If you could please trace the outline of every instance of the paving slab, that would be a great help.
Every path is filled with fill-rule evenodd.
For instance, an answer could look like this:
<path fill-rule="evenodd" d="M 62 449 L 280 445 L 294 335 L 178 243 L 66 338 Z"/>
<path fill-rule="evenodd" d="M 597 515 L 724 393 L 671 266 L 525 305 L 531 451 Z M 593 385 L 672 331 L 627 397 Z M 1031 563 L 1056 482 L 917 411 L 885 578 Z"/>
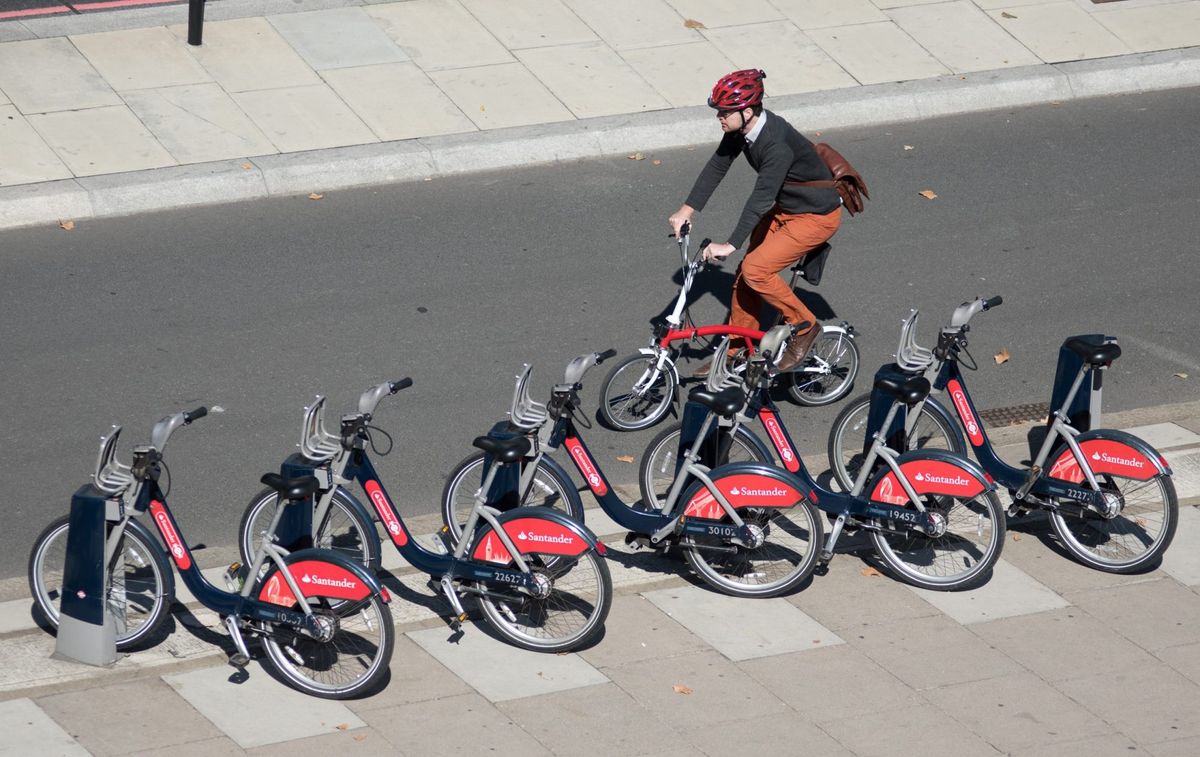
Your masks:
<path fill-rule="evenodd" d="M 598 40 L 597 35 L 572 12 L 558 0 L 507 0 L 501 4 L 490 0 L 463 0 L 463 5 L 479 22 L 509 50 L 518 50 L 534 47 L 566 45 Z"/>
<path fill-rule="evenodd" d="M 927 757 L 998 757 L 1001 753 L 962 725 L 934 708 L 918 706 L 877 713 L 867 728 L 859 716 L 823 722 L 822 729 L 859 757 L 893 757 L 896 753 L 896 744 L 902 744 L 905 753 Z"/>
<path fill-rule="evenodd" d="M 365 12 L 377 20 L 384 30 L 417 65 L 427 72 L 512 62 L 513 58 L 506 48 L 456 0 L 411 0 L 406 2 L 364 7 Z"/>
<path fill-rule="evenodd" d="M 1154 757 L 1189 757 L 1200 752 L 1200 736 L 1169 741 L 1151 745 L 1146 747 L 1146 751 Z"/>
<path fill-rule="evenodd" d="M 1131 427 L 1122 430 L 1139 438 L 1159 450 L 1186 445 L 1200 445 L 1200 435 L 1173 422 L 1167 422 Z"/>
<path fill-rule="evenodd" d="M 360 715 L 368 711 L 459 695 L 472 692 L 470 686 L 414 642 L 408 635 L 398 634 L 390 665 L 390 675 L 387 686 L 382 690 L 369 697 L 344 702 L 349 708 Z"/>
<path fill-rule="evenodd" d="M 405 61 L 409 58 L 382 29 L 373 17 L 355 6 L 325 10 L 267 16 L 267 20 L 302 58 L 316 71 Z"/>
<path fill-rule="evenodd" d="M 608 0 L 600 4 L 592 0 L 562 0 L 565 4 L 610 46 L 619 51 L 629 49 L 701 41 L 701 36 L 697 31 L 684 26 L 684 18 L 663 0 Z"/>
<path fill-rule="evenodd" d="M 808 35 L 788 21 L 773 22 L 704 31 L 705 36 L 738 67 L 761 68 L 769 73 L 764 85 L 769 96 L 785 95 L 856 86 L 858 82 Z"/>
<path fill-rule="evenodd" d="M 11 102 L 25 115 L 57 111 L 73 110 L 120 104 L 120 98 L 72 44 L 65 37 L 11 42 L 0 44 L 0 88 Z"/>
<path fill-rule="evenodd" d="M 173 34 L 164 27 L 76 35 L 69 39 L 114 90 L 121 91 L 158 88 L 210 82 L 212 78 L 188 51 L 186 42 Z"/>
<path fill-rule="evenodd" d="M 1026 749 L 1080 740 L 1112 732 L 1112 728 L 1033 673 L 1023 671 L 1013 675 L 924 691 L 924 696 L 943 711 L 994 747 L 1007 754 L 1018 753 Z"/>
<path fill-rule="evenodd" d="M 1155 655 L 1158 659 L 1193 682 L 1200 684 L 1200 642 L 1188 644 L 1171 647 L 1157 651 Z"/>
<path fill-rule="evenodd" d="M 824 0 L 772 0 L 773 4 L 790 20 L 801 29 L 812 29 L 836 26 L 844 26 L 889 20 L 887 16 L 870 0 L 840 0 L 834 4 Z"/>
<path fill-rule="evenodd" d="M 695 586 L 649 591 L 643 595 L 667 614 L 731 660 L 738 661 L 812 649 L 844 643 L 840 637 L 815 621 L 785 599 L 779 598 L 753 600 L 729 596 Z"/>
<path fill-rule="evenodd" d="M 20 22 L 11 20 L 0 25 L 0 42 L 19 41 L 29 39 L 35 39 L 37 35 Z"/>
<path fill-rule="evenodd" d="M 29 116 L 30 124 L 76 176 L 89 176 L 172 166 L 177 163 L 126 105 L 120 105 L 79 110 L 43 113 Z"/>
<path fill-rule="evenodd" d="M 576 654 L 561 655 L 537 653 L 519 649 L 491 637 L 480 628 L 469 628 L 460 638 L 450 641 L 451 632 L 441 628 L 410 632 L 409 637 L 492 703 L 606 683 L 610 679 Z"/>
<path fill-rule="evenodd" d="M 1200 695 L 1200 687 L 1165 665 L 1153 664 L 1137 669 L 1100 672 L 1096 674 L 1057 683 L 1056 687 L 1069 697 L 1138 743 L 1143 745 L 1200 736 L 1200 721 L 1195 716 L 1195 703 Z"/>
<path fill-rule="evenodd" d="M 257 757 L 326 757 L 330 754 L 352 756 L 390 757 L 409 754 L 395 747 L 379 730 L 368 727 L 340 730 L 332 733 L 284 742 L 243 751 L 231 743 L 237 754 L 245 754 Z M 207 757 L 206 753 L 197 753 L 197 757 Z"/>
<path fill-rule="evenodd" d="M 658 608 L 641 594 L 616 596 L 609 615 L 606 620 L 604 637 L 600 643 L 578 653 L 582 658 L 599 669 L 635 663 L 643 660 L 667 658 L 707 650 L 707 645 L 697 636 Z"/>
<path fill-rule="evenodd" d="M 330 87 L 381 140 L 402 140 L 444 134 L 476 131 L 476 125 L 411 61 L 359 67 L 325 70 L 323 76 Z"/>
<path fill-rule="evenodd" d="M 966 625 L 1061 608 L 1069 605 L 1068 601 L 1013 565 L 1001 559 L 994 566 L 992 576 L 985 585 L 970 591 L 956 592 L 939 592 L 909 587 L 926 601 L 960 623 Z"/>
<path fill-rule="evenodd" d="M 175 159 L 181 163 L 196 163 L 262 155 L 276 152 L 275 146 L 223 89 L 215 83 L 127 92 L 123 94 L 126 104 Z"/>
<path fill-rule="evenodd" d="M 36 703 L 94 756 L 122 755 L 143 750 L 169 747 L 175 744 L 221 737 L 221 731 L 163 681 L 155 676 L 122 683 L 79 688 L 65 693 L 39 697 Z M 170 724 L 166 729 L 160 724 Z"/>
<path fill-rule="evenodd" d="M 516 52 L 517 56 L 530 72 L 579 118 L 629 113 L 668 108 L 670 104 L 656 93 L 626 62 L 604 43 L 590 42 L 575 45 L 529 49 Z"/>
<path fill-rule="evenodd" d="M 1192 1 L 1140 7 L 1113 7 L 1111 11 L 1094 14 L 1094 18 L 1132 49 L 1141 52 L 1187 47 L 1200 45 L 1200 2 Z"/>
<path fill-rule="evenodd" d="M 922 690 L 986 679 L 1018 672 L 1020 668 L 1009 657 L 993 649 L 976 635 L 947 617 L 939 615 L 931 618 L 922 618 L 879 624 L 861 630 L 857 637 L 850 637 L 846 640 L 911 688 Z"/>
<path fill-rule="evenodd" d="M 969 0 L 891 9 L 887 15 L 905 32 L 943 64 L 956 73 L 992 70 L 1040 63 L 1039 59 L 1006 32 Z"/>
<path fill-rule="evenodd" d="M 1170 577 L 1146 582 L 1078 593 L 1070 596 L 1072 602 L 1124 637 L 1151 652 L 1172 646 L 1195 642 L 1196 629 L 1200 624 L 1200 596 Z"/>
<path fill-rule="evenodd" d="M 485 129 L 531 125 L 573 120 L 570 110 L 521 63 L 504 64 L 436 71 L 430 75 L 433 81 L 478 128 Z"/>
<path fill-rule="evenodd" d="M 63 757 L 89 757 L 90 753 L 36 704 L 28 698 L 20 698 L 0 703 L 0 733 L 5 734 L 0 746 L 0 754 L 4 757 L 22 757 L 33 754 L 51 754 Z"/>
<path fill-rule="evenodd" d="M 927 78 L 949 73 L 948 69 L 919 45 L 891 21 L 810 30 L 806 33 L 836 62 L 862 84 L 869 84 Z"/>
<path fill-rule="evenodd" d="M 1181 500 L 1191 499 L 1200 496 L 1200 452 L 1190 452 L 1178 454 L 1169 452 L 1165 455 L 1172 470 L 1172 482 L 1175 488 L 1177 497 Z"/>
<path fill-rule="evenodd" d="M 1118 734 L 1110 734 L 1071 742 L 1060 743 L 1042 747 L 1037 747 L 1020 751 L 1017 757 L 1118 757 L 1150 753 L 1140 748 L 1124 735 Z"/>
<path fill-rule="evenodd" d="M 369 143 L 379 140 L 347 105 L 325 83 L 307 86 L 239 92 L 232 95 L 236 102 L 281 152 L 294 152 Z"/>
<path fill-rule="evenodd" d="M 716 79 L 737 67 L 708 40 L 697 42 L 622 51 L 621 57 L 673 107 L 691 106 L 703 102 Z"/>
<path fill-rule="evenodd" d="M 1200 511 L 1190 505 L 1179 508 L 1179 522 L 1172 543 L 1164 554 L 1161 567 L 1163 571 L 1182 584 L 1192 587 L 1200 586 Z"/>
<path fill-rule="evenodd" d="M 70 178 L 72 174 L 63 163 L 14 106 L 0 104 L 0 186 L 6 186 Z"/>
<path fill-rule="evenodd" d="M 370 711 L 364 715 L 368 723 L 404 755 L 461 755 L 465 757 L 487 753 L 536 757 L 552 755 L 549 750 L 478 694 L 467 694 Z"/>
<path fill-rule="evenodd" d="M 1126 54 L 1133 51 L 1091 15 L 1071 1 L 1035 5 L 999 8 L 987 11 L 992 19 L 1044 62 L 1051 63 Z"/>
<path fill-rule="evenodd" d="M 226 91 L 231 93 L 319 84 L 320 79 L 265 18 L 246 18 L 204 23 L 204 45 L 188 47 L 189 52 Z M 185 40 L 187 36 L 186 23 L 168 27 L 175 36 Z"/>
<path fill-rule="evenodd" d="M 756 754 L 764 755 L 792 753 L 828 757 L 851 757 L 852 753 L 826 733 L 816 724 L 806 721 L 807 713 L 788 713 L 784 716 L 767 715 L 762 716 L 749 712 L 735 723 L 713 724 L 698 722 L 687 730 L 688 738 L 699 753 L 715 757 Z"/>
<path fill-rule="evenodd" d="M 733 26 L 778 20 L 783 17 L 780 10 L 767 0 L 743 0 L 739 2 L 729 2 L 729 0 L 665 0 L 683 19 L 697 21 L 703 24 L 705 28 Z"/>
<path fill-rule="evenodd" d="M 163 675 L 162 679 L 183 699 L 243 749 L 362 727 L 366 724 L 341 702 L 313 697 L 301 693 L 277 681 L 261 669 L 252 670 L 246 680 L 236 683 L 230 679 L 238 673 L 230 666 L 204 668 L 184 673 Z"/>

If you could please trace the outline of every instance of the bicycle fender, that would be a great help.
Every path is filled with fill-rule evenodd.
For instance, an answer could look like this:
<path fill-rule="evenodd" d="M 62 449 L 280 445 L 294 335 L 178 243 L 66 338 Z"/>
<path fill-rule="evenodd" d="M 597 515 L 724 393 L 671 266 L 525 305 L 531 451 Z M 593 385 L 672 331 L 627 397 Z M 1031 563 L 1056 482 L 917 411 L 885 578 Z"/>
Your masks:
<path fill-rule="evenodd" d="M 498 522 L 513 543 L 522 554 L 535 552 L 571 556 L 577 556 L 598 547 L 599 540 L 587 527 L 566 515 L 546 507 L 517 507 L 497 517 Z M 489 527 L 487 535 L 472 548 L 472 557 L 478 560 L 505 564 L 511 561 L 511 557 L 505 545 Z"/>
<path fill-rule="evenodd" d="M 974 497 L 984 492 L 995 489 L 995 484 L 978 463 L 973 460 L 939 450 L 917 450 L 901 454 L 896 462 L 918 495 L 928 494 L 961 497 Z M 865 490 L 871 493 L 869 499 L 876 502 L 900 505 L 909 505 L 909 498 L 892 469 L 885 467 L 872 480 Z"/>
<path fill-rule="evenodd" d="M 1109 473 L 1136 480 L 1148 480 L 1158 475 L 1172 475 L 1171 469 L 1159 453 L 1144 440 L 1122 431 L 1114 429 L 1099 429 L 1081 433 L 1076 439 L 1094 474 Z M 1047 468 L 1048 477 L 1078 484 L 1084 481 L 1085 477 L 1069 446 L 1063 441 L 1049 459 L 1054 460 Z"/>
<path fill-rule="evenodd" d="M 674 378 L 677 386 L 680 382 L 680 379 L 677 367 L 672 359 L 667 361 L 667 366 Z M 650 356 L 657 356 L 658 350 L 652 348 L 644 347 L 643 348 L 639 348 L 638 353 Z"/>
<path fill-rule="evenodd" d="M 360 600 L 377 593 L 381 595 L 385 602 L 390 601 L 390 595 L 384 590 L 376 577 L 363 566 L 339 554 L 319 549 L 307 549 L 294 552 L 287 556 L 286 563 L 300 587 L 304 597 L 322 596 L 354 600 Z M 296 603 L 294 594 L 276 566 L 261 583 L 257 597 L 261 601 L 288 607 Z"/>
<path fill-rule="evenodd" d="M 749 507 L 791 508 L 806 499 L 810 494 L 800 479 L 784 470 L 761 463 L 751 462 L 740 462 L 719 466 L 708 473 L 714 484 L 734 508 Z M 686 503 L 685 516 L 710 519 L 722 519 L 726 514 L 721 505 L 702 481 L 694 481 L 682 497 Z"/>

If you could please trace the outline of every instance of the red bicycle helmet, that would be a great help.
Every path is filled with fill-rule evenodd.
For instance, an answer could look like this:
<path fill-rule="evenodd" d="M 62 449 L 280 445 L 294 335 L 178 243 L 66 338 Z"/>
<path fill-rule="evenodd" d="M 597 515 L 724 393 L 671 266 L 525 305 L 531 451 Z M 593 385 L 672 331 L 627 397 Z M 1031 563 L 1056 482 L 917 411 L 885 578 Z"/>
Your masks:
<path fill-rule="evenodd" d="M 766 78 L 765 72 L 758 69 L 746 69 L 733 72 L 720 78 L 714 86 L 707 105 L 721 111 L 741 110 L 761 104 L 764 94 L 762 80 Z"/>

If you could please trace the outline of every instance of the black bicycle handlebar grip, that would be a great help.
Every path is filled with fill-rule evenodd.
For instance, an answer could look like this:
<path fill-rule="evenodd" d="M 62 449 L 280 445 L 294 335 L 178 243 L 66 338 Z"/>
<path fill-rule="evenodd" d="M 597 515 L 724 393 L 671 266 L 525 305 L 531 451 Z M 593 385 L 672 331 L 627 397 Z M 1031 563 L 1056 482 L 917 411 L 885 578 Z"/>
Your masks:
<path fill-rule="evenodd" d="M 410 377 L 406 377 L 394 382 L 390 382 L 389 385 L 391 393 L 394 394 L 413 385 L 413 381 Z"/>
<path fill-rule="evenodd" d="M 617 351 L 613 348 L 612 348 L 596 354 L 596 364 L 598 364 L 617 355 Z"/>
<path fill-rule="evenodd" d="M 713 240 L 706 237 L 701 242 L 698 249 L 702 250 L 709 246 Z"/>
<path fill-rule="evenodd" d="M 192 411 L 184 413 L 184 420 L 187 425 L 194 421 L 204 417 L 209 413 L 206 407 L 201 406 Z"/>
<path fill-rule="evenodd" d="M 1002 304 L 1003 300 L 1001 296 L 998 295 L 984 301 L 983 308 L 984 310 L 988 310 L 992 308 L 996 307 Z"/>

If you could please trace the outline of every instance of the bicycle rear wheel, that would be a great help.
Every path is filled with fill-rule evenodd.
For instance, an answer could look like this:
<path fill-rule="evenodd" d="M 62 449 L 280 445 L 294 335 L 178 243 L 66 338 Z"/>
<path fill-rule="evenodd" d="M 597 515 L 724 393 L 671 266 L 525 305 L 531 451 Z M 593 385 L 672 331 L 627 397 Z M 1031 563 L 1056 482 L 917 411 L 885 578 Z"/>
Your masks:
<path fill-rule="evenodd" d="M 395 630 L 389 608 L 380 595 L 375 594 L 358 601 L 309 596 L 307 600 L 326 631 L 325 637 L 320 639 L 299 630 L 276 624 L 260 639 L 266 655 L 260 659 L 265 667 L 301 692 L 322 698 L 345 699 L 371 692 L 387 673 L 394 645 Z"/>
<path fill-rule="evenodd" d="M 165 617 L 173 598 L 174 583 L 171 568 L 152 533 L 137 520 L 129 520 L 106 571 L 106 605 L 116 624 L 116 648 L 121 651 L 134 648 L 154 633 Z M 35 540 L 29 559 L 28 576 L 31 593 L 40 612 L 53 628 L 57 629 L 60 621 L 60 607 L 69 529 L 69 516 L 63 516 L 52 522 Z"/>
<path fill-rule="evenodd" d="M 381 560 L 379 539 L 373 521 L 364 517 L 352 495 L 338 486 L 334 491 L 324 522 L 315 526 L 316 535 L 313 541 L 313 547 L 333 550 L 373 571 L 378 570 Z M 259 492 L 249 504 L 239 525 L 239 549 L 243 563 L 249 566 L 257 552 L 263 532 L 269 527 L 278 507 L 278 493 L 268 488 Z"/>
<path fill-rule="evenodd" d="M 482 451 L 467 457 L 454 468 L 443 491 L 441 504 L 443 522 L 449 529 L 455 541 L 461 538 L 462 531 L 475 505 L 475 494 L 482 484 L 487 454 Z M 584 521 L 584 508 L 574 483 L 562 468 L 546 457 L 539 459 L 529 490 L 522 501 L 518 502 L 514 493 L 508 506 L 537 506 L 553 508 L 580 522 Z"/>
<path fill-rule="evenodd" d="M 801 365 L 793 371 L 788 373 L 788 392 L 791 399 L 804 406 L 816 407 L 829 405 L 845 397 L 852 389 L 858 372 L 860 355 L 856 343 L 848 334 L 837 331 L 828 331 L 817 337 Z"/>
<path fill-rule="evenodd" d="M 1051 523 L 1063 546 L 1080 562 L 1098 570 L 1115 573 L 1136 573 L 1155 566 L 1172 541 L 1178 521 L 1178 504 L 1172 478 L 1161 474 L 1144 481 L 1104 474 L 1097 477 L 1105 496 L 1119 500 L 1120 512 L 1110 520 L 1089 511 L 1075 515 L 1058 510 L 1050 511 Z"/>
<path fill-rule="evenodd" d="M 880 557 L 898 578 L 920 588 L 942 591 L 970 589 L 984 581 L 1000 554 L 1006 529 L 1005 515 L 995 491 L 985 491 L 970 499 L 939 495 L 927 495 L 922 499 L 926 510 L 935 513 L 945 522 L 946 530 L 941 536 L 935 537 L 888 522 L 877 522 L 881 530 L 872 532 L 872 539 Z"/>
<path fill-rule="evenodd" d="M 656 365 L 659 358 L 655 355 L 639 353 L 628 357 L 616 364 L 610 371 L 601 385 L 601 399 L 598 411 L 601 422 L 616 430 L 631 431 L 650 427 L 667 415 L 674 401 L 677 387 L 677 378 L 671 369 L 657 370 Z"/>

